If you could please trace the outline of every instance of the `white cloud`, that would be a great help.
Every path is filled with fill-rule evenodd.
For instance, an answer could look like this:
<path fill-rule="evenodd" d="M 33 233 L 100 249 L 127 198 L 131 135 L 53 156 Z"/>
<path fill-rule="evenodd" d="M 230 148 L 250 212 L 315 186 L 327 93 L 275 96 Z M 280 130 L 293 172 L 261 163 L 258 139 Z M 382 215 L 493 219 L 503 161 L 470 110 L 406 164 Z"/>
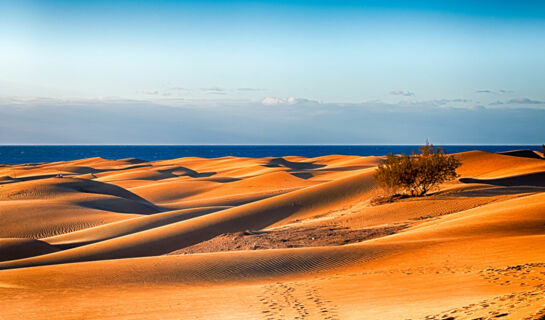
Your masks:
<path fill-rule="evenodd" d="M 455 98 L 457 99 L 444 99 L 422 100 L 403 100 L 398 102 L 399 105 L 404 106 L 422 106 L 437 107 L 450 106 L 453 104 L 465 104 L 471 102 L 471 100 L 467 99 Z"/>
<path fill-rule="evenodd" d="M 44 99 L 22 100 L 0 99 L 0 143 L 5 144 L 238 144 L 407 144 L 419 143 L 425 136 L 441 143 L 493 143 L 504 144 L 533 143 L 545 134 L 541 121 L 545 116 L 545 109 L 513 106 L 509 108 L 493 108 L 485 109 L 477 103 L 460 108 L 438 107 L 429 102 L 416 102 L 410 106 L 373 101 L 351 104 L 320 102 L 299 98 L 269 98 L 264 101 L 167 99 L 153 102 L 121 99 L 66 100 Z M 464 130 L 460 130 L 460 124 L 464 125 Z M 498 132 L 497 126 L 504 128 Z"/>
<path fill-rule="evenodd" d="M 289 97 L 285 98 L 271 97 L 265 97 L 261 102 L 262 104 L 267 105 L 285 105 L 306 104 L 319 104 L 319 102 L 318 101 L 302 98 Z"/>
<path fill-rule="evenodd" d="M 515 98 L 505 101 L 495 101 L 490 103 L 489 105 L 496 105 L 515 104 L 522 105 L 522 104 L 526 105 L 530 105 L 545 104 L 545 101 L 531 99 L 529 98 Z"/>
<path fill-rule="evenodd" d="M 211 87 L 201 88 L 202 91 L 209 92 L 223 92 L 226 90 L 220 87 L 214 86 Z"/>
<path fill-rule="evenodd" d="M 171 87 L 166 90 L 173 91 L 188 91 L 190 90 L 184 87 Z"/>
<path fill-rule="evenodd" d="M 476 105 L 468 108 L 471 110 L 476 111 L 483 111 L 487 109 L 484 106 L 480 105 Z"/>
<path fill-rule="evenodd" d="M 414 93 L 410 91 L 398 90 L 394 90 L 390 92 L 391 95 L 404 96 L 415 96 L 415 94 Z"/>
<path fill-rule="evenodd" d="M 503 102 L 498 100 L 490 103 L 488 104 L 490 105 L 502 105 L 505 103 Z"/>
<path fill-rule="evenodd" d="M 253 88 L 247 87 L 243 87 L 241 88 L 237 88 L 237 91 L 244 91 L 248 92 L 257 91 L 265 91 L 265 89 L 261 88 Z"/>
<path fill-rule="evenodd" d="M 501 89 L 497 91 L 493 90 L 486 89 L 482 90 L 476 90 L 475 93 L 484 94 L 501 94 L 514 93 L 512 92 L 514 91 L 510 90 Z"/>
<path fill-rule="evenodd" d="M 510 100 L 506 103 L 513 104 L 545 104 L 545 101 L 533 100 L 534 99 L 524 98 L 515 98 Z"/>

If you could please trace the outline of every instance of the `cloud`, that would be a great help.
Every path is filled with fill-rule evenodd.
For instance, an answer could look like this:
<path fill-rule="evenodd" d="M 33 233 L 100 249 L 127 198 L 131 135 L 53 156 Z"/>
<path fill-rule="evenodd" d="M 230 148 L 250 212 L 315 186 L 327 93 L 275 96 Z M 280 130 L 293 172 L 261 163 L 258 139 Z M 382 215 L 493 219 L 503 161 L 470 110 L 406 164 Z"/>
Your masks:
<path fill-rule="evenodd" d="M 242 87 L 234 89 L 228 89 L 216 86 L 205 87 L 199 88 L 188 88 L 180 86 L 172 86 L 174 87 L 169 87 L 163 90 L 152 90 L 144 91 L 143 94 L 151 96 L 162 96 L 167 97 L 171 96 L 194 95 L 204 94 L 211 95 L 227 95 L 234 92 L 258 92 L 267 90 L 262 88 Z"/>
<path fill-rule="evenodd" d="M 115 99 L 73 100 L 45 99 L 24 100 L 0 99 L 0 144 L 410 144 L 421 143 L 428 137 L 439 143 L 478 144 L 504 144 L 538 143 L 537 138 L 545 136 L 545 128 L 542 124 L 545 114 L 545 109 L 512 106 L 508 108 L 493 108 L 485 109 L 477 104 L 473 107 L 440 108 L 419 101 L 410 106 L 373 101 L 352 104 L 323 102 L 300 98 L 269 98 L 265 101 L 274 104 L 286 105 L 290 107 L 272 107 L 260 101 L 222 100 L 173 100 L 169 102 Z"/>
<path fill-rule="evenodd" d="M 201 88 L 201 90 L 207 94 L 216 95 L 225 95 L 227 94 L 226 90 L 220 87 L 214 86 L 210 87 Z"/>
<path fill-rule="evenodd" d="M 214 86 L 211 87 L 201 88 L 202 91 L 209 92 L 223 92 L 226 90 L 220 87 Z"/>
<path fill-rule="evenodd" d="M 486 107 L 485 107 L 481 105 L 475 105 L 477 106 L 473 106 L 469 108 L 470 110 L 477 111 L 482 111 L 486 110 Z"/>
<path fill-rule="evenodd" d="M 473 101 L 470 99 L 466 99 L 458 98 L 456 99 L 446 99 L 450 102 L 461 103 L 465 103 Z"/>
<path fill-rule="evenodd" d="M 286 105 L 307 104 L 319 104 L 319 102 L 318 101 L 302 98 L 289 97 L 285 98 L 271 97 L 265 97 L 261 102 L 262 104 L 267 105 Z"/>
<path fill-rule="evenodd" d="M 498 100 L 490 103 L 489 105 L 502 105 L 509 104 L 528 105 L 532 105 L 545 104 L 545 101 L 538 100 L 534 100 L 529 98 L 515 98 L 505 101 L 500 101 Z"/>
<path fill-rule="evenodd" d="M 394 90 L 390 92 L 391 95 L 402 96 L 415 96 L 415 94 L 413 92 L 400 90 Z"/>
<path fill-rule="evenodd" d="M 482 93 L 491 94 L 495 94 L 495 92 L 491 90 L 476 90 L 475 93 L 484 94 Z"/>
<path fill-rule="evenodd" d="M 513 98 L 515 99 L 511 99 L 506 103 L 513 104 L 545 104 L 545 101 L 534 100 L 527 98 Z"/>
<path fill-rule="evenodd" d="M 457 98 L 455 99 L 443 99 L 421 100 L 411 101 L 403 100 L 398 102 L 399 105 L 406 106 L 422 106 L 437 107 L 446 106 L 453 103 L 467 103 L 472 102 L 472 100 L 466 99 Z"/>
<path fill-rule="evenodd" d="M 509 90 L 507 90 L 501 89 L 497 91 L 485 89 L 486 90 L 476 90 L 475 93 L 482 94 L 503 94 L 512 93 L 515 91 Z"/>
<path fill-rule="evenodd" d="M 257 88 L 241 87 L 243 88 L 238 88 L 235 90 L 240 91 L 244 91 L 248 92 L 257 91 L 265 91 L 265 89 L 261 88 Z"/>
<path fill-rule="evenodd" d="M 182 91 L 188 92 L 189 90 L 185 88 L 181 87 L 171 87 L 164 90 L 152 90 L 144 91 L 145 96 L 146 95 L 155 96 L 162 96 L 166 97 L 170 96 L 175 95 Z"/>
<path fill-rule="evenodd" d="M 171 87 L 166 90 L 168 91 L 190 91 L 190 89 L 184 87 L 180 87 L 179 86 L 175 87 Z"/>

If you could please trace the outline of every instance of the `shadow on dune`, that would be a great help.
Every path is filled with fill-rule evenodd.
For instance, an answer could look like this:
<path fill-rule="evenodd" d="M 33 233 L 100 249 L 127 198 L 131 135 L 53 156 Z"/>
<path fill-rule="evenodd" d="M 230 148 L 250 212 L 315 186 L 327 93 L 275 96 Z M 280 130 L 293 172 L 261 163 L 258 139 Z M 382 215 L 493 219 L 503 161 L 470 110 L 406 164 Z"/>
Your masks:
<path fill-rule="evenodd" d="M 315 174 L 311 172 L 307 172 L 304 171 L 300 172 L 291 172 L 292 175 L 299 178 L 304 179 L 309 179 L 315 176 Z"/>
<path fill-rule="evenodd" d="M 56 176 L 56 174 L 46 174 L 44 175 L 39 175 L 24 177 L 20 177 L 12 178 L 15 180 L 12 182 L 17 182 L 28 181 L 44 179 L 52 178 Z"/>
<path fill-rule="evenodd" d="M 75 179 L 64 182 L 63 179 L 59 179 L 62 187 L 85 193 L 102 194 L 110 195 L 121 198 L 138 201 L 144 203 L 151 204 L 150 202 L 128 190 L 113 184 L 92 180 L 82 179 Z"/>
<path fill-rule="evenodd" d="M 73 179 L 77 181 L 71 181 L 63 182 L 62 186 L 76 191 L 78 192 L 112 196 L 112 198 L 95 200 L 80 201 L 76 204 L 89 208 L 115 212 L 120 213 L 128 213 L 149 214 L 156 213 L 161 211 L 156 205 L 128 190 L 116 185 L 93 180 L 81 179 Z"/>
<path fill-rule="evenodd" d="M 229 177 L 214 177 L 210 178 L 204 177 L 206 178 L 196 178 L 200 181 L 206 181 L 222 183 L 228 183 L 242 180 L 241 178 Z"/>
<path fill-rule="evenodd" d="M 203 178 L 212 176 L 216 174 L 216 172 L 204 172 L 200 173 L 194 170 L 184 167 L 179 166 L 179 167 L 172 168 L 166 169 L 159 169 L 157 170 L 158 172 L 163 174 L 170 175 L 173 177 L 184 176 L 188 176 L 194 178 Z"/>
<path fill-rule="evenodd" d="M 283 167 L 287 168 L 291 170 L 308 170 L 322 168 L 326 166 L 324 165 L 312 163 L 307 163 L 293 162 L 286 160 L 283 158 L 272 158 L 268 163 L 263 166 L 268 167 Z"/>
<path fill-rule="evenodd" d="M 16 238 L 0 238 L 0 261 L 6 261 L 24 258 L 46 254 L 58 251 L 60 249 L 55 246 L 50 245 L 46 242 L 41 241 L 36 239 Z"/>
<path fill-rule="evenodd" d="M 445 193 L 444 195 L 447 197 L 492 197 L 500 195 L 512 195 L 534 193 L 541 192 L 545 191 L 540 187 L 528 186 L 507 187 L 501 186 L 494 186 L 494 187 L 478 189 L 452 193 Z"/>
<path fill-rule="evenodd" d="M 85 166 L 64 167 L 52 168 L 50 169 L 55 169 L 61 171 L 69 172 L 72 174 L 78 174 L 76 175 L 85 174 L 94 174 L 98 173 L 111 172 L 122 171 L 141 168 L 147 167 L 151 167 L 151 164 L 137 164 L 121 168 L 96 169 L 91 167 Z"/>
<path fill-rule="evenodd" d="M 136 164 L 147 163 L 148 161 L 136 158 L 127 158 L 125 159 L 120 159 L 117 161 L 121 161 L 132 164 Z"/>
<path fill-rule="evenodd" d="M 461 178 L 459 181 L 463 183 L 477 183 L 488 184 L 498 186 L 511 186 L 509 187 L 518 186 L 528 186 L 545 187 L 545 172 L 538 172 L 534 173 L 509 177 L 493 179 L 483 179 L 465 178 Z"/>
<path fill-rule="evenodd" d="M 78 201 L 77 203 L 78 205 L 86 208 L 118 213 L 143 214 L 147 215 L 157 213 L 162 211 L 152 203 L 145 201 L 136 201 L 118 197 L 114 198 L 111 198 L 94 200 Z"/>
<path fill-rule="evenodd" d="M 535 152 L 531 150 L 516 150 L 512 151 L 500 152 L 499 154 L 512 156 L 528 158 L 544 160 L 544 158 L 539 155 Z"/>

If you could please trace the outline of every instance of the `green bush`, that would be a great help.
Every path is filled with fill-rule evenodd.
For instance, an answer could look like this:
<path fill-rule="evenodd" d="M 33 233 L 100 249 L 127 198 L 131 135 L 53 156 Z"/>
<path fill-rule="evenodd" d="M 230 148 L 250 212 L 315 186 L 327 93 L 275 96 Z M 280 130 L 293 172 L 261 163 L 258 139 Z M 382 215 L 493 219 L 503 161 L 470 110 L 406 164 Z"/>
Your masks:
<path fill-rule="evenodd" d="M 399 156 L 389 154 L 385 160 L 379 165 L 374 177 L 378 185 L 392 195 L 397 194 L 404 194 L 412 196 L 422 196 L 432 189 L 436 187 L 441 183 L 454 179 L 458 177 L 456 170 L 462 163 L 453 156 L 445 154 L 443 148 L 436 148 L 427 142 L 426 145 L 419 148 L 419 153 L 408 156 L 403 154 Z"/>

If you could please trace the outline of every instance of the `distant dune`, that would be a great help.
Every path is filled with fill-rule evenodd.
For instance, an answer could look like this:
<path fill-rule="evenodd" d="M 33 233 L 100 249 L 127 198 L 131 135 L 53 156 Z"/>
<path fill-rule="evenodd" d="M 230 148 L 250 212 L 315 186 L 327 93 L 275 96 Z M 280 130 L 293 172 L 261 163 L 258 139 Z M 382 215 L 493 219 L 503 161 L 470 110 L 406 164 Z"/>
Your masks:
<path fill-rule="evenodd" d="M 545 161 L 539 152 L 520 150 L 498 154 L 476 151 L 455 154 L 463 163 L 459 169 L 460 179 L 443 184 L 427 197 L 401 199 L 389 204 L 373 205 L 370 200 L 382 193 L 372 178 L 381 158 L 335 155 L 312 158 L 293 156 L 281 158 L 184 158 L 151 162 L 134 159 L 112 160 L 94 158 L 63 162 L 1 166 L 0 176 L 0 319 L 445 319 L 545 319 Z"/>

